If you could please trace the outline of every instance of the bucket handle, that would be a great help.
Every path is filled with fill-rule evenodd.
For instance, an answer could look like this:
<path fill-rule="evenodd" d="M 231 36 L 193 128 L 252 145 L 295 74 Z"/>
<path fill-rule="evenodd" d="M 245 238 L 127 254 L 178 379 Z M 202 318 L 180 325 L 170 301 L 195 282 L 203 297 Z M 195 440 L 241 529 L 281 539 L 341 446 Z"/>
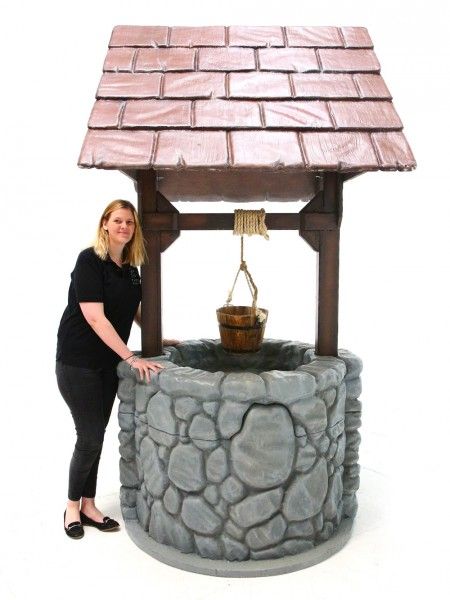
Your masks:
<path fill-rule="evenodd" d="M 226 306 L 230 305 L 232 301 L 232 297 L 237 280 L 241 270 L 244 274 L 252 296 L 252 315 L 255 316 L 257 303 L 258 290 L 248 269 L 243 254 L 243 237 L 241 234 L 241 256 L 240 265 L 234 280 L 233 286 L 229 292 L 226 302 Z"/>

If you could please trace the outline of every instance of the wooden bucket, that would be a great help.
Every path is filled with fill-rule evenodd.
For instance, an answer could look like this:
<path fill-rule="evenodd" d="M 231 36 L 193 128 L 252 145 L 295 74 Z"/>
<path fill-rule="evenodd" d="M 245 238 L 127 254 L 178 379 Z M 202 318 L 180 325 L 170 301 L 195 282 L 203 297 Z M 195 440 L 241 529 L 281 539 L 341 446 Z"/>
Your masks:
<path fill-rule="evenodd" d="M 233 352 L 255 352 L 259 350 L 263 341 L 265 326 L 268 314 L 268 310 L 264 309 L 258 309 L 264 313 L 266 318 L 261 322 L 256 316 L 256 312 L 254 308 L 250 306 L 235 306 L 227 305 L 216 310 L 217 315 L 222 346 L 226 350 Z"/>

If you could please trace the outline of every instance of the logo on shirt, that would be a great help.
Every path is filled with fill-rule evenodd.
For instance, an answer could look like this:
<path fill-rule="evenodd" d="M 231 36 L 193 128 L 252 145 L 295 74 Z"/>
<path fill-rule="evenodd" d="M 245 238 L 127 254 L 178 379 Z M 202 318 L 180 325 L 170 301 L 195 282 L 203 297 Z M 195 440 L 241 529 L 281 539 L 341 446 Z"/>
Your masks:
<path fill-rule="evenodd" d="M 137 269 L 132 267 L 131 269 L 130 267 L 130 273 L 131 281 L 133 285 L 140 285 L 141 281 L 139 273 Z"/>

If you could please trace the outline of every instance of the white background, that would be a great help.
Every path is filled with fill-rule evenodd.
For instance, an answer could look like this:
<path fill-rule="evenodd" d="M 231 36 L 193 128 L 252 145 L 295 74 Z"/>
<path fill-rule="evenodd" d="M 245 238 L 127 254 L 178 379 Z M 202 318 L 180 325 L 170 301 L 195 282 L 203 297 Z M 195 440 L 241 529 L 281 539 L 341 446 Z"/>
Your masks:
<path fill-rule="evenodd" d="M 2 598 L 90 598 L 103 592 L 108 598 L 159 597 L 220 600 L 230 593 L 237 599 L 272 598 L 288 594 L 300 598 L 393 598 L 427 594 L 434 598 L 448 597 L 449 521 L 448 509 L 449 347 L 448 175 L 449 19 L 447 4 L 434 2 L 325 2 L 209 2 L 172 0 L 167 2 L 101 0 L 71 3 L 17 1 L 2 12 L 1 215 L 3 237 L 2 284 L 2 432 L 0 438 L 2 504 L 0 527 L 0 594 Z M 69 462 L 75 438 L 71 417 L 57 390 L 54 375 L 55 335 L 66 300 L 70 273 L 80 249 L 89 245 L 101 210 L 112 198 L 136 199 L 130 179 L 115 171 L 81 170 L 76 165 L 112 28 L 116 24 L 179 25 L 355 25 L 369 28 L 384 75 L 418 163 L 415 173 L 367 173 L 345 184 L 341 250 L 340 309 L 340 346 L 358 354 L 364 360 L 360 506 L 351 540 L 342 551 L 324 563 L 294 574 L 260 579 L 222 579 L 186 573 L 161 564 L 136 548 L 124 531 L 108 536 L 89 529 L 81 542 L 67 539 L 62 529 Z M 239 262 L 238 240 L 230 232 L 184 233 L 163 255 L 163 324 L 165 337 L 193 338 L 218 336 L 214 309 L 222 304 Z M 271 311 L 265 336 L 314 342 L 315 255 L 294 232 L 272 232 L 270 242 L 252 237 L 247 243 L 247 261 L 260 289 L 260 304 Z M 120 518 L 116 411 L 106 434 L 98 488 L 99 506 L 113 517 Z M 139 348 L 139 333 L 132 331 L 131 348 Z M 233 210 L 234 205 L 216 206 L 215 210 Z M 279 211 L 279 204 L 265 209 Z"/>

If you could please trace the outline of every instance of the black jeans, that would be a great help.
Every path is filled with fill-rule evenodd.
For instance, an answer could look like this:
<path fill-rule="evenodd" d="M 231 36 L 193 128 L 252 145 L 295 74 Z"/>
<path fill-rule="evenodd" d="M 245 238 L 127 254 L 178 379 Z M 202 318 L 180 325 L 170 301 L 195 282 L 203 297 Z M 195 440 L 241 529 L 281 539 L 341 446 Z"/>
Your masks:
<path fill-rule="evenodd" d="M 115 368 L 105 369 L 94 369 L 72 366 L 56 361 L 56 373 L 58 385 L 60 392 L 71 411 L 77 434 L 76 444 L 70 464 L 68 498 L 75 501 L 83 497 L 95 498 L 98 467 L 102 448 L 105 430 L 109 420 L 118 387 L 118 379 Z"/>

